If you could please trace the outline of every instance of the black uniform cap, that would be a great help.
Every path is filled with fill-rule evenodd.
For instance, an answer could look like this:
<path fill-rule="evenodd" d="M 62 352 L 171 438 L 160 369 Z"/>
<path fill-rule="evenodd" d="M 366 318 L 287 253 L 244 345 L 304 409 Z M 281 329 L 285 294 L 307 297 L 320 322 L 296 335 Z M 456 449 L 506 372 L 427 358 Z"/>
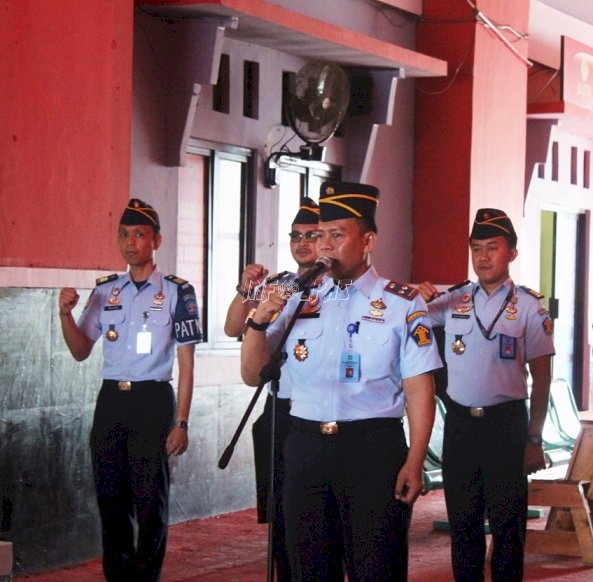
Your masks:
<path fill-rule="evenodd" d="M 312 198 L 305 197 L 302 202 L 298 211 L 292 223 L 293 224 L 318 224 L 320 211 L 318 206 Z"/>
<path fill-rule="evenodd" d="M 326 181 L 321 185 L 319 202 L 320 212 L 320 221 L 325 222 L 348 218 L 363 218 L 374 219 L 379 197 L 379 191 L 375 186 L 356 183 L 333 181 Z"/>
<path fill-rule="evenodd" d="M 120 220 L 120 224 L 128 226 L 148 225 L 154 227 L 157 234 L 160 230 L 160 224 L 158 215 L 154 208 L 140 199 L 134 199 L 129 200 L 128 204 L 124 211 Z"/>
<path fill-rule="evenodd" d="M 510 237 L 516 239 L 516 234 L 514 228 L 510 219 L 502 210 L 490 208 L 484 208 L 477 211 L 475 219 L 469 239 L 483 240 L 500 236 Z"/>

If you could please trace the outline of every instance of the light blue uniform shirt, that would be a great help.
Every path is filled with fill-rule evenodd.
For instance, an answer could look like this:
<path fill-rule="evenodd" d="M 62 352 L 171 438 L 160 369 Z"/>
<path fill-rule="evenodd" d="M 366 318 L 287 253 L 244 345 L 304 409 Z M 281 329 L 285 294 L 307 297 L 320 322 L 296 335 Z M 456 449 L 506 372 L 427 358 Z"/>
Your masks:
<path fill-rule="evenodd" d="M 147 281 L 139 291 L 128 273 L 107 278 L 106 282 L 98 284 L 93 291 L 77 324 L 85 335 L 94 341 L 103 335 L 103 375 L 104 379 L 136 381 L 150 380 L 171 381 L 175 344 L 196 343 L 201 340 L 197 303 L 193 287 L 185 281 L 175 278 L 176 283 L 167 279 L 156 267 Z M 151 352 L 146 354 L 137 353 L 137 334 L 144 330 L 151 333 Z M 114 342 L 106 339 L 106 334 L 110 329 L 118 335 Z"/>
<path fill-rule="evenodd" d="M 338 421 L 388 417 L 401 418 L 404 414 L 404 396 L 401 383 L 403 379 L 429 372 L 442 366 L 430 327 L 426 320 L 426 304 L 414 291 L 411 298 L 385 289 L 391 282 L 378 276 L 372 266 L 348 288 L 341 290 L 327 276 L 319 288 L 312 291 L 311 297 L 299 315 L 285 345 L 287 359 L 282 369 L 282 377 L 287 377 L 292 390 L 291 414 L 300 418 L 319 421 Z M 340 363 L 342 352 L 349 350 L 348 324 L 358 322 L 358 333 L 352 334 L 352 350 L 360 354 L 361 377 L 357 383 L 340 381 Z M 291 298 L 279 317 L 267 331 L 268 345 L 272 351 L 277 346 L 301 296 L 297 294 Z M 293 350 L 297 345 L 306 347 L 307 357 L 300 362 Z"/>
<path fill-rule="evenodd" d="M 448 394 L 457 403 L 472 407 L 489 406 L 516 399 L 528 398 L 526 363 L 538 357 L 554 354 L 552 330 L 548 314 L 537 294 L 525 288 L 516 286 L 509 277 L 505 283 L 489 295 L 475 282 L 447 292 L 429 303 L 429 319 L 432 326 L 445 325 L 445 357 L 448 368 Z M 491 340 L 486 339 L 481 331 L 475 313 L 487 331 L 499 312 L 501 313 L 490 333 Z M 459 356 L 452 350 L 457 337 L 465 344 L 465 352 Z"/>

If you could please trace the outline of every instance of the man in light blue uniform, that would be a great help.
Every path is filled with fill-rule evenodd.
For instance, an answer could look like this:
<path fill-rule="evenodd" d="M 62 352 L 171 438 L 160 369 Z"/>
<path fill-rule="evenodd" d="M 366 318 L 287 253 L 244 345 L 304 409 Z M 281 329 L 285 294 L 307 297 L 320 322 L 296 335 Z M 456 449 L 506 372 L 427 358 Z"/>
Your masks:
<path fill-rule="evenodd" d="M 236 287 L 237 294 L 229 306 L 225 323 L 225 333 L 232 337 L 239 337 L 246 331 L 245 321 L 251 310 L 255 310 L 258 302 L 263 296 L 264 283 L 290 289 L 294 280 L 305 273 L 314 263 L 317 257 L 316 245 L 319 216 L 319 207 L 311 198 L 304 198 L 294 218 L 289 235 L 291 254 L 298 266 L 297 274 L 286 271 L 268 276 L 268 270 L 261 264 L 253 263 L 246 266 L 242 274 L 240 283 Z M 277 394 L 276 407 L 275 432 L 274 495 L 275 505 L 273 509 L 273 557 L 276 582 L 290 582 L 291 578 L 290 566 L 286 549 L 284 516 L 282 506 L 282 493 L 285 473 L 283 448 L 285 440 L 290 428 L 290 389 L 287 377 L 282 377 Z M 263 412 L 255 421 L 252 428 L 256 481 L 258 523 L 265 523 L 269 521 L 270 465 L 270 449 L 273 402 L 270 384 Z M 343 576 L 341 542 L 337 540 L 333 549 L 334 576 L 331 580 L 343 580 Z M 338 531 L 337 518 L 333 518 Z"/>
<path fill-rule="evenodd" d="M 488 517 L 493 537 L 492 576 L 494 581 L 509 582 L 522 580 L 527 508 L 527 475 L 545 467 L 541 435 L 548 403 L 551 357 L 554 353 L 551 321 L 538 293 L 515 284 L 509 275 L 509 265 L 517 256 L 517 236 L 510 220 L 502 210 L 485 208 L 477 212 L 469 240 L 473 267 L 478 277 L 477 283 L 463 282 L 441 295 L 431 283 L 419 285 L 420 294 L 428 301 L 430 323 L 445 327 L 445 357 L 448 367 L 447 408 L 444 437 L 443 474 L 448 517 L 451 526 L 453 571 L 457 581 L 483 581 L 485 556 L 484 515 Z M 527 366 L 532 377 L 529 412 L 525 404 L 528 397 Z"/>
<path fill-rule="evenodd" d="M 379 193 L 373 186 L 341 182 L 326 182 L 321 186 L 318 253 L 331 260 L 330 274 L 309 292 L 295 294 L 288 302 L 280 293 L 271 293 L 268 300 L 260 303 L 247 324 L 249 328 L 242 347 L 242 372 L 245 383 L 257 386 L 260 370 L 276 346 L 297 307 L 301 309 L 285 345 L 287 360 L 281 371 L 292 387 L 292 426 L 285 447 L 286 469 L 284 500 L 288 543 L 294 580 L 329 580 L 327 550 L 331 543 L 329 509 L 337 504 L 341 525 L 348 580 L 406 580 L 407 570 L 407 536 L 412 504 L 422 489 L 422 468 L 434 417 L 434 385 L 431 371 L 442 366 L 426 316 L 426 305 L 413 289 L 379 276 L 370 264 L 370 254 L 378 238 L 374 219 Z M 402 424 L 406 406 L 410 422 L 411 442 L 408 450 Z M 264 332 L 279 311 L 279 318 Z"/>
<path fill-rule="evenodd" d="M 159 579 L 166 546 L 168 518 L 169 473 L 168 454 L 182 455 L 188 447 L 188 422 L 193 386 L 194 345 L 201 340 L 197 303 L 193 287 L 185 281 L 174 276 L 164 276 L 154 264 L 154 253 L 161 243 L 159 217 L 151 206 L 138 199 L 131 199 L 121 218 L 118 233 L 120 251 L 130 270 L 122 275 L 115 274 L 99 279 L 77 324 L 73 319 L 72 310 L 78 302 L 78 293 L 72 288 L 62 288 L 59 298 L 59 310 L 64 338 L 73 356 L 79 361 L 86 360 L 98 338 L 103 337 L 103 382 L 98 396 L 91 434 L 91 448 L 98 503 L 102 523 L 103 563 L 106 579 L 111 582 L 154 581 Z M 171 384 L 176 346 L 179 371 L 177 400 Z"/>

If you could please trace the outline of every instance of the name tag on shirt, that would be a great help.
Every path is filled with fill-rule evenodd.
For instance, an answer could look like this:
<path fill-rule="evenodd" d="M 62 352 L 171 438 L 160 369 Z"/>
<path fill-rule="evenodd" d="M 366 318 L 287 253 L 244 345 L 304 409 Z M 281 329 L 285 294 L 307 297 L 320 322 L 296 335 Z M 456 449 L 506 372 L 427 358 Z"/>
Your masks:
<path fill-rule="evenodd" d="M 516 359 L 516 338 L 507 336 L 501 334 L 499 342 L 500 354 L 501 359 Z"/>
<path fill-rule="evenodd" d="M 345 382 L 360 382 L 360 354 L 356 352 L 348 351 L 346 352 L 342 352 L 340 360 L 340 381 Z"/>
<path fill-rule="evenodd" d="M 137 341 L 136 354 L 151 354 L 151 335 L 152 335 L 150 331 L 142 331 L 137 334 Z"/>

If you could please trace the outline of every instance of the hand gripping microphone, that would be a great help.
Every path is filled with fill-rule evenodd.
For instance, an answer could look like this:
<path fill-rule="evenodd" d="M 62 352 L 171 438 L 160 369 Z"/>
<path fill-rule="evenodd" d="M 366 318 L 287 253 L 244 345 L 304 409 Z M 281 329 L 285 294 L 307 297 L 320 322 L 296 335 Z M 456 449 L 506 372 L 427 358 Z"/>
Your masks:
<path fill-rule="evenodd" d="M 320 256 L 312 266 L 302 275 L 293 282 L 294 287 L 301 291 L 309 287 L 311 283 L 317 279 L 322 274 L 331 269 L 333 263 L 332 260 L 324 256 Z"/>

